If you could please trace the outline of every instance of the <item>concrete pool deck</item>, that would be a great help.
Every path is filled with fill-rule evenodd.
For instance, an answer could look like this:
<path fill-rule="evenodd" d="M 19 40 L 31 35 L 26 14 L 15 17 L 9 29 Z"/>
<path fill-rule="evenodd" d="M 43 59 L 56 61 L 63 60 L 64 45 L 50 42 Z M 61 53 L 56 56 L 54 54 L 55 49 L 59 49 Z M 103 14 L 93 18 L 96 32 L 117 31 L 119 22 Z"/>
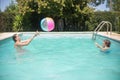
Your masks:
<path fill-rule="evenodd" d="M 4 33 L 0 33 L 0 40 L 3 40 L 7 38 L 12 37 L 15 33 L 19 34 L 24 33 L 32 33 L 30 32 L 2 32 Z M 109 35 L 105 32 L 101 32 L 97 33 L 99 34 L 106 37 L 119 41 L 120 41 L 120 34 L 118 34 L 113 32 L 111 33 L 113 34 Z M 52 34 L 50 33 L 56 34 L 60 33 L 61 34 L 82 34 L 80 33 L 88 34 L 86 33 L 92 34 L 92 32 L 39 32 L 42 34 Z M 36 32 L 31 32 L 34 33 Z"/>

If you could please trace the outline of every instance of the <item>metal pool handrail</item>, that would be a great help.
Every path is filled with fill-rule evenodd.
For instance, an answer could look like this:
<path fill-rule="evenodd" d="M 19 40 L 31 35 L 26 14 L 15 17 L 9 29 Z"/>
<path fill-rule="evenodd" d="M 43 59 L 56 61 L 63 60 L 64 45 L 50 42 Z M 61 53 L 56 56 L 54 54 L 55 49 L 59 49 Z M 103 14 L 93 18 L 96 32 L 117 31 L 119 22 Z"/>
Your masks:
<path fill-rule="evenodd" d="M 95 29 L 93 32 L 92 39 L 95 40 L 96 38 L 97 33 L 102 29 L 105 24 L 107 25 L 107 33 L 108 35 L 108 30 L 110 30 L 110 36 L 112 33 L 112 24 L 108 21 L 102 21 Z"/>

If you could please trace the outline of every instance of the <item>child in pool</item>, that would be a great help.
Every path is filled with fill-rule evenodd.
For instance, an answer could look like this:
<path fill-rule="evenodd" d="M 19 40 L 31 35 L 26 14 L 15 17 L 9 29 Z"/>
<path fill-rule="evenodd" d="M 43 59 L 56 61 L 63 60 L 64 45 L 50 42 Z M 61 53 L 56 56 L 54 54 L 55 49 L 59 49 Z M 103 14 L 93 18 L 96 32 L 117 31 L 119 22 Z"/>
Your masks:
<path fill-rule="evenodd" d="M 105 51 L 109 49 L 111 44 L 112 43 L 108 40 L 104 40 L 103 43 L 103 45 L 102 46 L 97 43 L 95 43 L 97 47 L 101 49 L 103 51 Z"/>
<path fill-rule="evenodd" d="M 13 36 L 13 40 L 15 43 L 14 42 L 14 47 L 15 47 L 17 51 L 16 58 L 18 60 L 20 60 L 20 56 L 23 55 L 24 51 L 25 52 L 27 51 L 21 47 L 26 46 L 39 34 L 38 31 L 32 36 L 32 37 L 26 40 L 22 41 L 21 40 L 20 36 L 18 34 L 14 34 Z"/>
<path fill-rule="evenodd" d="M 39 34 L 38 31 L 34 34 L 35 35 L 30 38 L 24 41 L 21 41 L 21 39 L 18 34 L 14 34 L 13 37 L 13 41 L 14 39 L 15 45 L 14 43 L 15 48 L 21 48 L 23 46 L 27 46 L 34 38 L 35 37 Z"/>

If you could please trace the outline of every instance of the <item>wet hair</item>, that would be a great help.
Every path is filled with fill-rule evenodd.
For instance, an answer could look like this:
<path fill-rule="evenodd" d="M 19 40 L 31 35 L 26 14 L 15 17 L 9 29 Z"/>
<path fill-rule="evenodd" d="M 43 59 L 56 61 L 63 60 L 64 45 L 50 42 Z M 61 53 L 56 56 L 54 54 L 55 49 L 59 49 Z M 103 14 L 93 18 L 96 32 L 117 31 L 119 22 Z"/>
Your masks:
<path fill-rule="evenodd" d="M 12 37 L 14 42 L 16 42 L 16 35 L 18 34 L 14 34 L 13 37 Z"/>
<path fill-rule="evenodd" d="M 110 40 L 104 40 L 106 46 L 109 47 L 110 47 L 111 43 Z"/>

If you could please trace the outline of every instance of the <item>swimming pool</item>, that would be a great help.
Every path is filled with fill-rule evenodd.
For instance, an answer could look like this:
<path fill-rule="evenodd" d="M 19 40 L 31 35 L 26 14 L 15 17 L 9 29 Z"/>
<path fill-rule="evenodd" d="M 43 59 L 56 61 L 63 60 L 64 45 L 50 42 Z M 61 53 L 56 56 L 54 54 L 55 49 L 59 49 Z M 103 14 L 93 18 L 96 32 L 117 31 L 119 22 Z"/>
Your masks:
<path fill-rule="evenodd" d="M 5 40 L 0 41 L 0 80 L 120 80 L 120 43 L 113 40 L 111 40 L 112 44 L 111 45 L 110 51 L 107 53 L 102 52 L 94 45 L 94 41 L 91 38 L 92 34 L 58 34 L 60 33 L 52 34 L 46 33 L 48 34 L 41 34 L 34 39 L 30 44 L 30 45 L 24 47 L 24 51 L 20 57 L 19 56 L 20 60 L 16 60 L 16 54 L 18 54 L 14 48 L 12 38 L 9 38 Z M 21 39 L 26 39 L 34 34 L 29 33 L 26 33 L 21 36 L 23 38 Z M 106 39 L 105 38 L 100 36 L 98 36 L 96 40 L 98 43 L 102 44 L 102 40 Z"/>

